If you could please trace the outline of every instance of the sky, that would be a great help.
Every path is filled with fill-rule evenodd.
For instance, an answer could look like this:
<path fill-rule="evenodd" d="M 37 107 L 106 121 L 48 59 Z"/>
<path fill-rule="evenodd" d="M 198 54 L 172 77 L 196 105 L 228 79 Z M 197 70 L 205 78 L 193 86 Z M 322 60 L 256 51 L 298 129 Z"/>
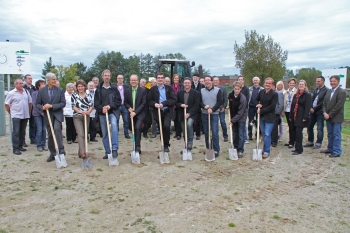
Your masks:
<path fill-rule="evenodd" d="M 256 30 L 258 34 L 270 35 L 274 41 L 279 43 L 282 49 L 288 51 L 287 68 L 293 70 L 312 67 L 320 70 L 336 68 L 350 64 L 350 0 L 283 0 L 246 0 L 242 1 L 200 0 L 154 1 L 116 0 L 62 0 L 58 1 L 50 0 L 0 0 L 0 42 L 29 42 L 31 50 L 31 73 L 34 79 L 40 77 L 43 65 L 51 56 L 54 64 L 67 66 L 76 62 L 82 62 L 89 68 L 101 51 L 119 51 L 126 57 L 135 54 L 146 53 L 155 54 L 182 53 L 189 61 L 195 61 L 197 65 L 202 64 L 204 69 L 209 69 L 212 75 L 227 75 L 240 74 L 240 70 L 235 67 L 234 43 L 242 45 L 245 39 L 245 31 Z"/>

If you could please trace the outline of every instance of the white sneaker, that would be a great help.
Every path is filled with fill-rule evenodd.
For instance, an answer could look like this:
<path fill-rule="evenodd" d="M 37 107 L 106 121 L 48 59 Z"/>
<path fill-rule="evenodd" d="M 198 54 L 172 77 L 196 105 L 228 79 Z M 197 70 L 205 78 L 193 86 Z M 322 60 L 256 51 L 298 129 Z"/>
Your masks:
<path fill-rule="evenodd" d="M 249 141 L 247 140 L 246 139 L 245 144 L 249 144 Z"/>

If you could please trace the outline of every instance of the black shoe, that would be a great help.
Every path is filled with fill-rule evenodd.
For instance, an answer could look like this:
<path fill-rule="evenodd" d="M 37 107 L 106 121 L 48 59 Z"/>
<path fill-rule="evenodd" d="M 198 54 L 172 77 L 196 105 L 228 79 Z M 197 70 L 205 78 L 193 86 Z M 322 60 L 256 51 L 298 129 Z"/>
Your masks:
<path fill-rule="evenodd" d="M 272 147 L 277 147 L 277 144 L 271 144 Z"/>
<path fill-rule="evenodd" d="M 200 140 L 202 138 L 200 136 L 196 136 L 196 140 Z"/>
<path fill-rule="evenodd" d="M 187 146 L 187 150 L 192 150 L 192 143 L 188 143 Z"/>
<path fill-rule="evenodd" d="M 228 142 L 228 138 L 226 138 L 228 137 L 224 138 L 224 142 Z"/>
<path fill-rule="evenodd" d="M 146 132 L 145 134 L 144 132 L 143 137 L 145 138 L 149 138 Z"/>
<path fill-rule="evenodd" d="M 135 150 L 135 152 L 140 152 L 140 147 L 136 147 Z"/>
<path fill-rule="evenodd" d="M 219 152 L 214 151 L 215 158 L 219 157 Z"/>
<path fill-rule="evenodd" d="M 29 143 L 31 144 L 36 144 L 36 141 L 34 140 Z"/>
<path fill-rule="evenodd" d="M 45 146 L 44 146 L 41 148 L 45 151 L 48 151 L 48 148 Z"/>
<path fill-rule="evenodd" d="M 333 153 L 329 150 L 328 149 L 320 151 L 320 153 L 327 153 L 325 154 Z"/>
<path fill-rule="evenodd" d="M 340 157 L 340 156 L 341 155 L 337 154 L 332 153 L 329 157 L 331 158 Z"/>
<path fill-rule="evenodd" d="M 180 140 L 181 138 L 181 136 L 176 136 L 177 140 Z"/>
<path fill-rule="evenodd" d="M 293 153 L 294 152 L 298 152 L 295 150 L 290 151 Z"/>
<path fill-rule="evenodd" d="M 177 135 L 176 135 L 174 136 L 173 137 L 173 138 L 177 138 Z"/>
<path fill-rule="evenodd" d="M 113 158 L 117 158 L 118 156 L 118 151 L 116 150 L 112 150 L 112 156 Z"/>
<path fill-rule="evenodd" d="M 98 142 L 98 140 L 96 139 L 93 139 L 89 141 L 93 142 Z"/>
<path fill-rule="evenodd" d="M 49 155 L 51 156 L 47 159 L 47 162 L 51 162 L 55 160 L 55 159 L 53 155 Z"/>
<path fill-rule="evenodd" d="M 13 154 L 17 155 L 21 155 L 22 153 L 21 154 L 20 150 L 16 149 L 13 151 Z"/>
<path fill-rule="evenodd" d="M 128 135 L 125 135 L 126 140 L 127 139 L 131 139 L 132 138 Z"/>
<path fill-rule="evenodd" d="M 20 147 L 19 150 L 22 151 L 26 151 L 28 150 L 22 147 Z"/>
<path fill-rule="evenodd" d="M 25 141 L 23 144 L 23 147 L 28 147 L 28 146 Z"/>
<path fill-rule="evenodd" d="M 289 146 L 289 144 L 287 143 L 285 144 L 283 145 L 285 146 Z"/>
<path fill-rule="evenodd" d="M 296 151 L 291 154 L 293 155 L 299 155 L 300 153 Z"/>
<path fill-rule="evenodd" d="M 168 146 L 164 146 L 164 152 L 170 152 L 169 147 Z"/>
<path fill-rule="evenodd" d="M 156 136 L 157 135 L 152 135 L 151 138 L 155 138 Z"/>
<path fill-rule="evenodd" d="M 103 159 L 108 159 L 108 155 L 106 153 L 105 156 L 104 155 Z"/>
<path fill-rule="evenodd" d="M 66 152 L 65 151 L 62 151 L 58 153 L 61 154 L 66 155 Z"/>
<path fill-rule="evenodd" d="M 313 147 L 314 145 L 315 144 L 311 142 L 307 142 L 307 143 L 302 146 L 305 147 Z"/>

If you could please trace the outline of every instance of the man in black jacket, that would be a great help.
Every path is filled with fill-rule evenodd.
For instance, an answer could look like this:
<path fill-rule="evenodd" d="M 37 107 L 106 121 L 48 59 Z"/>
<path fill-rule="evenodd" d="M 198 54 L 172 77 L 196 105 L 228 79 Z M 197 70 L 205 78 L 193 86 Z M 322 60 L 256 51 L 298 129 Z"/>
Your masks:
<path fill-rule="evenodd" d="M 180 112 L 180 116 L 182 128 L 183 132 L 185 132 L 185 128 L 183 127 L 187 127 L 187 149 L 191 150 L 192 149 L 193 141 L 193 123 L 196 118 L 197 118 L 199 106 L 200 95 L 196 90 L 192 89 L 191 88 L 191 79 L 189 78 L 185 78 L 184 81 L 184 90 L 180 90 L 177 94 L 177 101 L 176 105 Z M 187 120 L 187 126 L 184 125 L 184 118 L 188 119 Z M 186 115 L 184 115 L 184 108 L 186 108 Z"/>
<path fill-rule="evenodd" d="M 196 134 L 196 140 L 200 140 L 201 130 L 202 126 L 201 128 L 201 109 L 199 106 L 197 117 L 198 118 L 194 119 L 194 130 Z M 194 74 L 193 76 L 193 80 L 191 88 L 195 90 L 199 93 L 201 93 L 201 89 L 205 87 L 204 85 L 199 82 L 199 74 Z"/>
<path fill-rule="evenodd" d="M 328 89 L 324 84 L 326 79 L 322 76 L 320 76 L 316 78 L 316 88 L 313 92 L 312 103 L 312 107 L 310 111 L 310 115 L 308 127 L 307 131 L 308 133 L 308 142 L 303 146 L 306 147 L 312 147 L 315 149 L 320 149 L 322 144 L 324 133 L 324 118 L 322 109 L 323 105 L 323 101 L 326 93 L 327 93 Z M 314 145 L 314 126 L 317 121 L 317 138 L 315 146 Z"/>
<path fill-rule="evenodd" d="M 248 110 L 248 102 L 250 94 L 249 88 L 245 85 L 244 77 L 241 75 L 239 75 L 237 80 L 242 83 L 242 88 L 241 92 L 246 98 L 247 108 Z M 247 136 L 247 128 L 245 123 L 244 130 L 244 137 L 243 135 L 244 141 L 245 143 L 249 143 Z M 249 121 L 248 123 L 250 123 Z"/>
<path fill-rule="evenodd" d="M 264 139 L 263 158 L 268 158 L 270 154 L 271 138 L 271 133 L 274 125 L 275 119 L 275 113 L 276 105 L 278 101 L 278 96 L 276 92 L 271 89 L 275 84 L 272 78 L 269 77 L 265 79 L 265 89 L 261 90 L 258 95 L 256 99 L 257 103 L 257 113 L 260 114 L 260 125 L 262 134 Z"/>
<path fill-rule="evenodd" d="M 170 110 L 173 108 L 176 103 L 176 96 L 171 86 L 164 85 L 164 73 L 158 73 L 156 79 L 157 85 L 152 87 L 149 92 L 148 98 L 148 102 L 153 111 L 153 116 L 159 127 L 162 127 L 163 137 L 164 148 L 164 152 L 169 152 L 169 148 L 170 144 L 169 145 L 170 135 L 170 126 L 171 122 L 172 114 Z M 159 124 L 158 109 L 160 107 L 162 125 Z"/>
<path fill-rule="evenodd" d="M 103 137 L 102 141 L 105 149 L 105 155 L 102 159 L 108 159 L 108 154 L 112 153 L 113 159 L 118 157 L 118 133 L 117 120 L 120 114 L 119 108 L 121 104 L 121 99 L 120 94 L 116 86 L 111 85 L 110 81 L 111 77 L 111 72 L 108 70 L 104 70 L 102 73 L 102 77 L 103 81 L 96 89 L 94 101 L 94 107 L 99 116 L 101 129 Z M 111 125 L 111 139 L 112 147 L 109 143 L 107 127 L 106 113 L 108 113 L 108 118 Z M 112 152 L 110 150 L 111 146 L 112 148 Z"/>
<path fill-rule="evenodd" d="M 30 144 L 36 144 L 36 127 L 34 117 L 31 113 L 32 113 L 32 109 L 30 109 L 29 127 L 29 130 Z M 32 77 L 30 74 L 26 74 L 28 75 L 25 75 L 24 80 L 26 84 L 22 87 L 25 89 L 29 92 L 31 96 L 34 91 L 36 91 L 36 89 L 34 85 L 32 85 Z M 33 104 L 35 104 L 34 102 Z"/>

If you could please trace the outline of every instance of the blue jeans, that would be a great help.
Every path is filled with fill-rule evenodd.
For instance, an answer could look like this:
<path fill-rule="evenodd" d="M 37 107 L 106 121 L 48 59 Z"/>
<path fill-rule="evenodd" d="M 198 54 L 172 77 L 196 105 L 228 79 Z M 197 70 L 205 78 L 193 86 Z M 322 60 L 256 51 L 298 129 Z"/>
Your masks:
<path fill-rule="evenodd" d="M 219 112 L 219 115 L 221 127 L 223 132 L 223 136 L 224 138 L 228 138 L 227 130 L 227 126 L 225 120 L 225 111 L 223 112 Z"/>
<path fill-rule="evenodd" d="M 43 116 L 34 116 L 34 118 L 36 129 L 36 144 L 37 148 L 44 147 L 46 146 L 46 125 L 45 125 Z"/>
<path fill-rule="evenodd" d="M 341 155 L 342 151 L 341 144 L 342 136 L 341 138 L 342 123 L 333 123 L 328 120 L 326 122 L 328 134 L 328 144 L 327 149 L 333 153 L 339 155 Z"/>
<path fill-rule="evenodd" d="M 112 150 L 118 150 L 118 136 L 117 117 L 113 114 L 115 113 L 110 113 L 109 115 L 108 113 L 109 120 L 111 127 L 110 131 L 111 135 Z M 110 148 L 108 136 L 107 125 L 106 116 L 101 114 L 101 116 L 99 113 L 100 125 L 101 129 L 103 138 L 102 140 L 105 150 L 106 154 L 110 154 L 111 153 Z"/>
<path fill-rule="evenodd" d="M 123 104 L 119 109 L 121 114 L 122 114 L 123 123 L 124 133 L 125 136 L 129 135 L 129 130 L 128 132 L 129 124 L 129 120 L 130 116 L 128 111 Z M 117 119 L 118 130 L 119 132 L 119 117 L 120 119 L 119 115 Z"/>
<path fill-rule="evenodd" d="M 246 126 L 246 122 L 237 122 L 232 125 L 233 130 L 233 141 L 235 149 L 237 149 L 237 152 L 244 152 L 244 142 L 245 144 L 244 137 L 244 133 Z"/>
<path fill-rule="evenodd" d="M 271 138 L 271 134 L 274 124 L 274 122 L 269 123 L 265 121 L 264 117 L 261 117 L 260 120 L 260 126 L 264 141 L 264 145 L 263 150 L 264 154 L 270 154 Z"/>
<path fill-rule="evenodd" d="M 307 130 L 308 134 L 308 142 L 314 142 L 314 131 L 313 129 L 316 122 L 317 122 L 317 137 L 316 144 L 322 144 L 323 139 L 324 135 L 324 118 L 323 114 L 310 114 L 309 123 Z"/>
<path fill-rule="evenodd" d="M 193 126 L 194 120 L 192 118 L 188 118 L 187 121 L 187 143 L 193 144 L 193 140 L 194 134 Z M 182 130 L 182 131 L 185 137 L 185 134 L 184 121 L 181 122 Z"/>
<path fill-rule="evenodd" d="M 220 152 L 219 139 L 218 124 L 219 126 L 219 114 L 210 114 L 211 118 L 210 117 L 211 131 L 213 142 L 213 147 L 214 151 L 219 152 Z M 205 138 L 206 148 L 209 149 L 210 149 L 209 144 L 209 137 L 210 135 L 208 133 L 208 114 L 201 113 L 202 122 L 204 134 L 205 134 Z"/>
<path fill-rule="evenodd" d="M 243 138 L 244 142 L 248 140 L 247 135 L 247 130 L 246 123 L 245 121 L 244 127 Z"/>

